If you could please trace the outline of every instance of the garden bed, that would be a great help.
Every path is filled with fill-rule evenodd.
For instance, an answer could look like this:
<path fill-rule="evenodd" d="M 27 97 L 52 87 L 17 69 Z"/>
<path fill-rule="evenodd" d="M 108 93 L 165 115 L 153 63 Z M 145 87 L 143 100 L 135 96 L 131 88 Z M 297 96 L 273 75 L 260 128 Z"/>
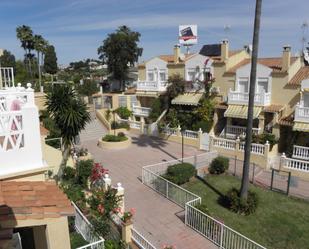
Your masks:
<path fill-rule="evenodd" d="M 126 136 L 122 133 L 117 134 L 119 135 L 107 135 L 102 138 L 103 139 L 98 141 L 98 146 L 103 149 L 123 149 L 129 147 L 131 144 L 131 138 Z"/>
<path fill-rule="evenodd" d="M 211 216 L 223 221 L 227 225 L 239 232 L 269 249 L 277 249 L 308 248 L 309 242 L 309 237 L 306 235 L 309 234 L 309 202 L 302 200 L 293 198 L 271 191 L 250 185 L 250 189 L 259 195 L 259 204 L 255 213 L 248 216 L 239 215 L 230 211 L 219 204 L 218 201 L 219 197 L 224 194 L 233 187 L 239 189 L 241 181 L 233 176 L 223 175 L 209 175 L 203 180 L 195 179 L 183 185 L 186 189 L 202 197 L 202 204 L 206 204 Z"/>

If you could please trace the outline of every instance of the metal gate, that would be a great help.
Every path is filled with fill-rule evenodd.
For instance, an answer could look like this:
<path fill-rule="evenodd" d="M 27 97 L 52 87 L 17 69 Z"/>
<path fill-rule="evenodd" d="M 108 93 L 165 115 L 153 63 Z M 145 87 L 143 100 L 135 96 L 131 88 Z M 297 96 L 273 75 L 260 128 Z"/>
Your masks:
<path fill-rule="evenodd" d="M 210 137 L 208 133 L 204 133 L 201 135 L 200 142 L 200 149 L 203 150 L 209 151 Z"/>
<path fill-rule="evenodd" d="M 270 188 L 271 190 L 278 191 L 284 193 L 288 195 L 291 183 L 291 172 L 274 169 L 272 169 L 271 181 Z"/>

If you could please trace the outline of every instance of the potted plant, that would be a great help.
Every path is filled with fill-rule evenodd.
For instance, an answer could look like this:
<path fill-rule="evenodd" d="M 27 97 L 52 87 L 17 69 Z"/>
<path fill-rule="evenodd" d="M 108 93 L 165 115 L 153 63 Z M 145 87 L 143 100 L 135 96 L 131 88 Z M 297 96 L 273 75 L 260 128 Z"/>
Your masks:
<path fill-rule="evenodd" d="M 125 225 L 133 223 L 132 222 L 132 218 L 135 214 L 135 209 L 132 208 L 128 211 L 123 213 L 123 214 L 121 218 L 122 221 Z"/>

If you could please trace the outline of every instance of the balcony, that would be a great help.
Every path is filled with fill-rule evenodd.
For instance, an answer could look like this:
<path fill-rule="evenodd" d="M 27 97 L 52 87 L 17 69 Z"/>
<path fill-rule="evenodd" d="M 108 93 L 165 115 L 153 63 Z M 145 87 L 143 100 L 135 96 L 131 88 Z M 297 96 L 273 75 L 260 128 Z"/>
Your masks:
<path fill-rule="evenodd" d="M 246 133 L 246 127 L 240 126 L 230 125 L 226 125 L 226 126 L 223 130 L 220 135 L 220 137 L 224 137 L 230 139 L 235 139 L 241 135 L 245 135 Z M 254 135 L 256 135 L 260 134 L 261 129 L 259 128 L 253 128 L 252 130 Z"/>
<path fill-rule="evenodd" d="M 143 91 L 162 92 L 166 91 L 167 86 L 167 82 L 166 81 L 162 82 L 154 81 L 137 81 L 136 83 L 137 87 L 137 91 Z"/>
<path fill-rule="evenodd" d="M 247 105 L 249 100 L 249 93 L 242 92 L 236 91 L 232 91 L 230 88 L 228 95 L 228 104 L 232 104 Z M 271 104 L 271 93 L 261 92 L 259 93 L 255 93 L 254 104 L 260 106 L 266 106 Z"/>
<path fill-rule="evenodd" d="M 309 107 L 305 107 L 303 103 L 302 102 L 298 104 L 297 103 L 295 110 L 295 114 L 294 121 L 299 122 L 304 122 L 309 123 Z"/>
<path fill-rule="evenodd" d="M 151 108 L 142 107 L 134 105 L 133 108 L 133 115 L 135 116 L 148 117 L 151 111 Z"/>

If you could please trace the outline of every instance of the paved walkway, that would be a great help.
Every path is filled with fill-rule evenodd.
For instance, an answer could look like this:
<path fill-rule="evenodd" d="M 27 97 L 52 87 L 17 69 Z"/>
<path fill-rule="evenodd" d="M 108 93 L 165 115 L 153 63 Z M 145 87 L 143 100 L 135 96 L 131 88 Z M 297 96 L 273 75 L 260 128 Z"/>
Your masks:
<path fill-rule="evenodd" d="M 100 149 L 96 146 L 97 140 L 82 139 L 82 146 L 87 147 L 94 157 L 95 161 L 100 162 L 110 170 L 110 174 L 114 185 L 118 182 L 122 183 L 125 189 L 125 201 L 126 209 L 132 208 L 136 208 L 137 212 L 134 221 L 134 226 L 152 243 L 159 249 L 160 249 L 166 244 L 170 244 L 175 245 L 177 249 L 213 249 L 218 248 L 208 240 L 184 225 L 183 218 L 183 210 L 178 206 L 160 195 L 141 183 L 140 179 L 142 166 L 182 157 L 181 156 L 181 145 L 154 138 L 150 138 L 146 136 L 132 136 L 132 144 L 128 149 L 116 150 L 104 150 Z M 190 156 L 202 153 L 194 148 L 185 146 L 185 156 Z"/>

